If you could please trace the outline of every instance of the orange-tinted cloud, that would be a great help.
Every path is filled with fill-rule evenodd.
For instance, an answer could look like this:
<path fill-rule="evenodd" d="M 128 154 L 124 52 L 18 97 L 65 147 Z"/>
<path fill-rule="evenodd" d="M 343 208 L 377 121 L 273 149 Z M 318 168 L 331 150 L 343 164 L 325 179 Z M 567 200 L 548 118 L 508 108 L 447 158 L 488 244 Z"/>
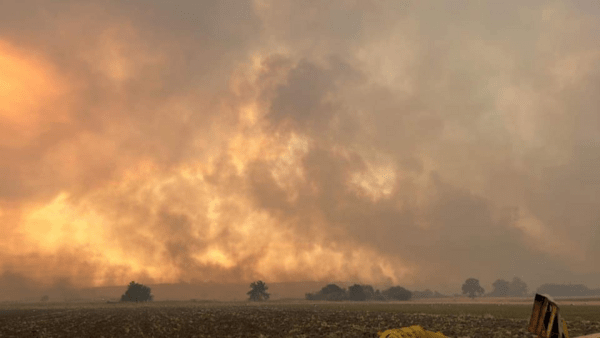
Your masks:
<path fill-rule="evenodd" d="M 600 282 L 597 272 L 598 172 L 600 129 L 597 100 L 599 51 L 594 45 L 598 14 L 566 3 L 432 5 L 407 1 L 315 3 L 300 6 L 293 1 L 177 2 L 127 2 L 45 3 L 33 1 L 40 10 L 29 13 L 22 4 L 12 4 L 0 17 L 0 89 L 0 221 L 5 235 L 0 241 L 3 280 L 10 285 L 78 286 L 122 284 L 134 279 L 144 282 L 211 281 L 218 282 L 340 280 L 436 289 L 454 294 L 467 277 L 480 278 L 485 287 L 496 279 L 519 275 L 533 288 L 544 282 L 584 281 L 591 287 Z"/>
<path fill-rule="evenodd" d="M 0 66 L 3 70 L 0 76 L 0 131 L 0 144 L 4 147 L 17 148 L 27 144 L 36 138 L 53 124 L 68 122 L 69 118 L 65 107 L 61 105 L 60 100 L 64 99 L 68 86 L 65 79 L 57 73 L 56 68 L 49 62 L 17 48 L 5 41 L 0 41 Z M 55 109 L 48 109 L 50 105 Z"/>

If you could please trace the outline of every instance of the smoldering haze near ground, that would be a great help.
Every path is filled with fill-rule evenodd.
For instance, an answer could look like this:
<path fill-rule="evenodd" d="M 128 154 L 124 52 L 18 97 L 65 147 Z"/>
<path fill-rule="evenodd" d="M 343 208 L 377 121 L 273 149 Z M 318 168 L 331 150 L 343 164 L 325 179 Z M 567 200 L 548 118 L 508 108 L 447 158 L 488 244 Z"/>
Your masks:
<path fill-rule="evenodd" d="M 302 5 L 292 1 L 114 2 L 10 2 L 0 16 L 0 69 L 11 69 L 0 74 L 0 153 L 0 216 L 2 227 L 2 271 L 23 276 L 40 288 L 63 282 L 74 286 L 195 281 L 230 282 L 320 280 L 343 280 L 456 293 L 466 278 L 477 277 L 485 288 L 498 278 L 521 277 L 532 289 L 545 282 L 581 282 L 595 289 L 600 283 L 598 256 L 600 121 L 598 115 L 598 8 L 564 2 L 478 3 L 313 1 Z"/>

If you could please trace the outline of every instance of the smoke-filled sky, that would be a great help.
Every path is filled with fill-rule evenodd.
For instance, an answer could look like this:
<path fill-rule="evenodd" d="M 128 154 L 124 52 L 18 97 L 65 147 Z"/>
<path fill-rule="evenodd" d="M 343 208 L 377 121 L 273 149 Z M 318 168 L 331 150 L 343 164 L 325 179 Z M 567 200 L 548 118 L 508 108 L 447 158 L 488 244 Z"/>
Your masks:
<path fill-rule="evenodd" d="M 0 18 L 0 272 L 8 279 L 18 276 L 38 285 L 66 284 L 76 286 L 125 284 L 132 280 L 148 283 L 199 282 L 243 283 L 261 279 L 270 282 L 320 280 L 402 285 L 410 289 L 431 289 L 455 293 L 469 276 L 479 279 L 487 292 L 494 279 L 520 277 L 533 289 L 546 282 L 600 285 L 600 4 L 594 1 L 425 1 L 369 0 L 85 1 L 3 0 Z"/>

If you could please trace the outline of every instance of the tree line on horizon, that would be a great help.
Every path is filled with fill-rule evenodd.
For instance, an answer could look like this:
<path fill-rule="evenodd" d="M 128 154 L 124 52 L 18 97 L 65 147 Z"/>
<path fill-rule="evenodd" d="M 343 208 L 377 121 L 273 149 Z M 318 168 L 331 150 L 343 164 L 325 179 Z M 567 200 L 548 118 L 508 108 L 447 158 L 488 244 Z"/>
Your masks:
<path fill-rule="evenodd" d="M 349 287 L 347 290 L 335 284 L 328 284 L 319 291 L 315 293 L 309 293 L 305 294 L 305 300 L 317 300 L 340 301 L 346 300 L 353 301 L 375 301 L 398 300 L 409 300 L 412 296 L 412 292 L 400 286 L 394 286 L 382 291 L 376 290 L 370 285 L 365 285 L 355 284 Z"/>
<path fill-rule="evenodd" d="M 451 297 L 429 289 L 422 291 L 412 291 L 400 286 L 394 286 L 382 291 L 375 289 L 370 285 L 355 284 L 346 289 L 334 284 L 328 284 L 317 292 L 305 294 L 305 300 L 350 301 L 384 301 L 395 300 L 404 301 L 412 299 L 433 298 Z M 501 279 L 496 280 L 492 285 L 493 290 L 486 294 L 484 289 L 480 285 L 478 279 L 468 278 L 462 286 L 462 294 L 474 298 L 479 296 L 488 297 L 524 297 L 529 296 L 527 284 L 518 277 L 514 277 L 511 282 Z M 555 297 L 595 297 L 600 296 L 600 288 L 590 289 L 582 284 L 562 284 L 546 283 L 537 288 L 536 293 L 549 295 Z M 151 293 L 150 287 L 132 281 L 128 286 L 126 291 L 121 297 L 121 302 L 143 302 L 152 301 L 154 297 Z M 260 280 L 250 284 L 250 290 L 247 294 L 250 301 L 267 301 L 270 297 L 266 283 Z M 50 298 L 46 294 L 39 300 L 46 303 Z"/>
<path fill-rule="evenodd" d="M 399 286 L 391 287 L 384 291 L 376 290 L 370 285 L 353 284 L 347 290 L 335 284 L 328 284 L 319 291 L 315 293 L 308 293 L 304 296 L 306 300 L 321 300 L 340 301 L 344 300 L 359 301 L 371 301 L 404 300 L 427 298 L 440 298 L 451 297 L 435 291 L 435 293 L 428 289 L 424 291 L 411 291 Z M 468 278 L 462 286 L 462 295 L 466 295 L 472 299 L 479 296 L 488 297 L 525 297 L 530 296 L 527 284 L 518 277 L 514 277 L 510 282 L 503 279 L 498 279 L 492 284 L 493 290 L 486 294 L 484 288 L 480 286 L 478 279 L 472 278 Z M 537 288 L 536 293 L 543 294 L 548 294 L 555 297 L 570 296 L 600 296 L 600 288 L 596 289 L 590 289 L 582 284 L 560 284 L 546 283 Z"/>
<path fill-rule="evenodd" d="M 399 300 L 403 301 L 412 299 L 435 298 L 451 297 L 435 291 L 435 293 L 428 289 L 424 291 L 412 291 L 400 286 L 394 286 L 382 291 L 376 290 L 370 285 L 353 284 L 347 290 L 335 284 L 328 284 L 319 291 L 315 293 L 308 293 L 304 296 L 306 300 L 318 300 L 341 301 L 345 300 L 358 301 L 376 301 Z M 478 296 L 505 297 L 527 296 L 527 285 L 520 278 L 516 277 L 510 282 L 500 279 L 493 283 L 493 291 L 485 295 L 485 290 L 481 287 L 478 280 L 474 278 L 468 278 L 462 286 L 462 294 L 474 298 Z"/>
<path fill-rule="evenodd" d="M 470 297 L 480 296 L 489 297 L 521 297 L 532 296 L 528 292 L 527 284 L 518 277 L 514 277 L 511 282 L 501 279 L 496 280 L 492 285 L 493 289 L 490 293 L 484 294 L 484 289 L 479 285 L 479 281 L 474 278 L 469 278 L 462 287 L 463 294 L 466 294 Z M 547 294 L 553 297 L 589 297 L 600 296 L 600 288 L 594 289 L 590 289 L 586 286 L 582 284 L 566 284 L 546 283 L 538 287 L 535 293 L 542 294 Z"/>

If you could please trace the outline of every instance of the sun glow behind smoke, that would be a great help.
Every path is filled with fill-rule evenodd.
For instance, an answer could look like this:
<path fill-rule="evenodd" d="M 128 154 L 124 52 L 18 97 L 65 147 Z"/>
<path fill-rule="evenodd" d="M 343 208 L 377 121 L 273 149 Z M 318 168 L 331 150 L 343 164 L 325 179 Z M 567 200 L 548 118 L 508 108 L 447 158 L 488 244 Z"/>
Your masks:
<path fill-rule="evenodd" d="M 56 72 L 51 64 L 20 50 L 4 41 L 0 40 L 0 88 L 0 145 L 7 147 L 17 147 L 22 146 L 36 137 L 42 132 L 49 128 L 49 124 L 68 121 L 65 111 L 61 109 L 59 99 L 64 99 L 63 95 L 66 90 L 66 86 L 63 79 Z M 48 105 L 55 109 L 48 109 Z"/>
<path fill-rule="evenodd" d="M 190 254 L 194 264 L 225 270 L 235 268 L 239 263 L 253 258 L 252 274 L 282 280 L 292 280 L 309 276 L 317 280 L 347 275 L 366 281 L 397 280 L 401 275 L 396 274 L 398 263 L 383 257 L 375 250 L 357 246 L 335 248 L 318 244 L 323 238 L 308 237 L 280 227 L 267 213 L 252 210 L 250 203 L 241 197 L 221 195 L 204 182 L 201 176 L 192 176 L 186 169 L 163 175 L 147 163 L 141 162 L 138 169 L 126 172 L 121 180 L 96 191 L 93 197 L 72 204 L 67 193 L 62 192 L 47 204 L 32 209 L 26 213 L 20 227 L 22 236 L 28 240 L 23 246 L 42 254 L 56 254 L 60 249 L 73 248 L 84 250 L 99 265 L 126 267 L 128 272 L 144 274 L 156 281 L 169 282 L 188 278 L 201 278 L 193 273 L 193 266 L 181 265 L 165 254 L 165 238 L 142 225 L 138 227 L 134 224 L 144 218 L 147 223 L 161 227 L 160 219 L 161 205 L 169 205 L 169 212 L 183 216 L 190 221 L 192 237 L 184 240 L 198 251 Z M 282 189 L 293 191 L 293 178 L 300 179 L 295 162 L 303 143 L 292 137 L 289 143 L 279 155 L 273 154 L 273 177 Z M 112 198 L 139 209 L 146 216 L 108 211 L 108 215 L 102 215 L 102 210 L 94 210 L 94 202 L 108 209 Z M 114 238 L 128 229 L 135 231 L 138 239 L 128 244 Z M 175 201 L 178 188 L 185 188 L 193 201 L 203 201 L 198 204 Z M 151 257 L 140 256 L 136 251 L 138 245 L 153 249 L 144 251 Z M 100 269 L 94 281 L 100 286 L 106 278 Z M 195 241 L 205 243 L 205 246 L 195 245 Z M 374 193 L 378 193 L 376 188 L 368 188 Z M 199 208 L 205 202 L 206 209 Z M 129 278 L 124 271 L 123 279 Z M 235 209 L 235 215 L 229 214 Z"/>
<path fill-rule="evenodd" d="M 326 233 L 310 232 L 300 233 L 279 224 L 280 220 L 266 212 L 254 209 L 251 201 L 237 190 L 226 191 L 206 181 L 210 176 L 219 175 L 215 155 L 207 162 L 183 162 L 179 166 L 164 170 L 150 159 L 142 159 L 106 184 L 92 191 L 86 196 L 72 197 L 66 192 L 61 192 L 47 203 L 33 206 L 23 212 L 19 235 L 24 239 L 21 254 L 32 252 L 54 256 L 62 250 L 76 249 L 86 254 L 90 263 L 97 265 L 93 279 L 95 285 L 131 279 L 131 274 L 138 274 L 159 282 L 172 282 L 180 280 L 211 279 L 235 282 L 240 276 L 234 277 L 225 271 L 241 270 L 243 278 L 268 277 L 277 280 L 356 278 L 366 282 L 396 281 L 407 273 L 406 269 L 399 270 L 400 263 L 358 243 L 348 246 L 319 244 L 327 240 Z M 239 109 L 240 118 L 243 123 L 241 131 L 228 140 L 225 157 L 235 170 L 230 174 L 243 176 L 252 162 L 258 160 L 272 163 L 267 173 L 292 203 L 298 197 L 297 186 L 305 181 L 301 160 L 309 151 L 310 139 L 292 133 L 286 140 L 266 134 L 256 122 L 259 112 L 256 103 Z M 356 174 L 353 182 L 377 199 L 389 193 L 390 180 L 394 177 L 389 168 L 375 169 L 363 174 Z M 190 259 L 184 259 L 169 251 L 179 247 L 189 251 Z M 183 223 L 165 224 L 164 214 L 181 218 Z M 222 274 L 200 275 L 206 268 L 223 272 Z M 175 234 L 159 229 L 173 226 Z M 249 259 L 252 263 L 247 267 L 242 267 Z M 177 238 L 179 230 L 185 238 Z"/>

